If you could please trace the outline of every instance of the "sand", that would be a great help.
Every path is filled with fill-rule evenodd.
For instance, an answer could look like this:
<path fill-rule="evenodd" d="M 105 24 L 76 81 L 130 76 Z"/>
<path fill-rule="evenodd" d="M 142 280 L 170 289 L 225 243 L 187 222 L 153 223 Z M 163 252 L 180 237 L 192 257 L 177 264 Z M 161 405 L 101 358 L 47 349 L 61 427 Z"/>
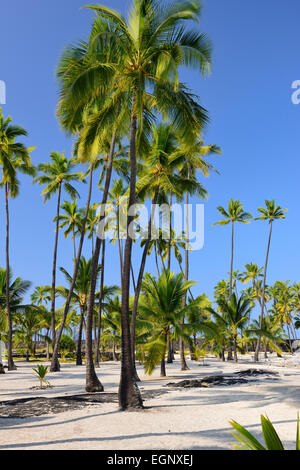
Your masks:
<path fill-rule="evenodd" d="M 159 370 L 150 378 L 144 376 L 142 368 L 138 368 L 141 379 L 140 388 L 145 391 L 162 389 L 166 391 L 165 384 L 188 378 L 202 378 L 207 375 L 232 373 L 251 368 L 265 369 L 279 373 L 278 377 L 272 376 L 262 376 L 246 384 L 192 389 L 167 389 L 168 393 L 146 400 L 145 404 L 147 408 L 141 412 L 119 412 L 116 403 L 102 403 L 75 410 L 22 419 L 0 418 L 0 449 L 45 450 L 58 449 L 135 450 L 141 449 L 170 450 L 215 450 L 232 449 L 231 427 L 227 422 L 232 419 L 243 425 L 260 438 L 260 414 L 267 414 L 275 426 L 287 449 L 294 449 L 295 445 L 297 412 L 300 408 L 300 369 L 283 360 L 274 360 L 254 365 L 250 358 L 244 357 L 239 364 L 221 362 L 214 358 L 208 358 L 206 366 L 190 361 L 188 363 L 190 370 L 181 373 L 178 358 L 167 370 L 168 378 L 162 379 L 158 378 Z M 37 383 L 32 371 L 33 363 L 18 362 L 18 371 L 10 372 L 0 376 L 0 402 L 31 397 L 61 397 L 84 393 L 85 377 L 85 368 L 63 363 L 61 372 L 47 375 L 53 388 L 41 391 L 31 390 Z M 111 362 L 102 363 L 98 373 L 106 392 L 113 393 L 117 392 L 119 376 L 119 364 Z"/>

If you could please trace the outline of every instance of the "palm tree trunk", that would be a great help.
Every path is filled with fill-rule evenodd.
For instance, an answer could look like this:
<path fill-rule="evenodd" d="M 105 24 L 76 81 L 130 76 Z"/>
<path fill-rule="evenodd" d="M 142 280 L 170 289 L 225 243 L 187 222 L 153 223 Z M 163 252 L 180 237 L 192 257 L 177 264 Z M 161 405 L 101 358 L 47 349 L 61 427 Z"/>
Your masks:
<path fill-rule="evenodd" d="M 93 359 L 92 329 L 93 325 L 93 316 L 98 267 L 100 251 L 102 243 L 102 239 L 98 236 L 104 236 L 103 232 L 97 236 L 91 271 L 91 278 L 88 302 L 88 306 L 86 324 L 86 392 L 100 392 L 104 390 L 103 386 L 97 376 L 95 370 Z M 116 139 L 116 133 L 114 133 L 112 138 L 106 171 L 104 188 L 102 198 L 101 210 L 99 223 L 102 224 L 105 217 L 105 209 L 107 201 L 111 179 Z"/>
<path fill-rule="evenodd" d="M 46 357 L 49 361 L 50 356 L 50 352 L 49 348 L 50 350 L 49 346 L 49 342 L 47 339 L 46 343 L 47 343 L 46 349 L 47 348 Z M 47 338 L 49 335 L 49 329 L 47 329 L 46 334 Z"/>
<path fill-rule="evenodd" d="M 237 339 L 235 335 L 233 339 L 234 349 L 234 362 L 236 363 L 238 362 L 237 351 Z"/>
<path fill-rule="evenodd" d="M 186 238 L 185 249 L 185 282 L 187 282 L 189 278 L 189 206 L 188 208 L 189 201 L 189 197 L 187 192 L 186 194 L 186 200 L 185 223 L 185 234 Z M 186 362 L 184 352 L 184 343 L 182 337 L 180 337 L 179 341 L 180 353 L 181 365 L 181 369 L 182 371 L 187 370 L 189 369 Z M 186 306 L 187 302 L 187 293 L 186 291 L 184 302 L 184 306 Z M 190 178 L 190 167 L 188 170 L 188 178 Z M 182 324 L 184 324 L 184 317 L 182 320 Z"/>
<path fill-rule="evenodd" d="M 117 229 L 118 247 L 119 254 L 120 268 L 120 278 L 121 284 L 122 286 L 123 266 L 123 259 L 122 246 L 120 236 L 120 209 L 118 204 L 117 213 Z"/>
<path fill-rule="evenodd" d="M 134 379 L 133 363 L 132 358 L 132 349 L 130 331 L 129 308 L 130 280 L 130 275 L 132 248 L 132 239 L 129 233 L 129 228 L 135 217 L 128 214 L 127 221 L 127 236 L 125 246 L 123 269 L 122 296 L 121 322 L 122 328 L 122 337 L 121 342 L 122 346 L 121 363 L 121 375 L 118 394 L 119 398 L 119 405 L 121 410 L 140 408 L 143 406 L 140 392 Z M 132 112 L 130 128 L 130 169 L 131 167 L 130 181 L 129 209 L 134 207 L 136 199 L 136 137 L 137 127 L 136 104 L 137 89 L 134 88 L 132 98 Z"/>
<path fill-rule="evenodd" d="M 156 265 L 158 276 L 159 278 L 160 272 L 158 264 L 157 246 L 156 242 L 154 242 L 155 258 Z"/>
<path fill-rule="evenodd" d="M 232 225 L 231 242 L 231 256 L 230 273 L 230 277 L 229 294 L 229 299 L 231 298 L 232 294 L 232 285 L 233 267 L 234 249 L 234 223 L 232 220 Z"/>
<path fill-rule="evenodd" d="M 102 318 L 102 303 L 103 299 L 104 277 L 105 255 L 105 250 L 106 244 L 104 239 L 102 242 L 102 253 L 101 264 L 100 287 L 99 300 L 98 321 L 97 342 L 95 360 L 95 366 L 99 368 L 100 366 L 100 342 L 101 338 Z"/>
<path fill-rule="evenodd" d="M 84 308 L 81 304 L 80 309 L 80 323 L 79 328 L 78 339 L 76 355 L 76 366 L 82 366 L 82 336 L 84 320 Z"/>
<path fill-rule="evenodd" d="M 233 270 L 234 250 L 234 223 L 232 220 L 231 244 L 231 255 L 230 272 L 229 291 L 229 300 L 231 299 L 232 293 L 232 284 Z M 232 348 L 231 341 L 229 341 L 228 344 L 228 352 L 227 359 L 228 361 L 232 361 L 233 360 L 232 353 Z"/>
<path fill-rule="evenodd" d="M 156 189 L 154 197 L 152 201 L 151 212 L 150 218 L 148 224 L 148 230 L 147 239 L 145 243 L 139 273 L 136 287 L 135 292 L 134 302 L 132 311 L 131 326 L 131 334 L 132 356 L 133 366 L 134 372 L 134 376 L 136 381 L 140 381 L 136 371 L 135 356 L 135 352 L 136 322 L 138 303 L 140 295 L 144 273 L 149 246 L 151 241 L 152 227 L 152 222 L 154 218 L 155 212 L 155 208 L 159 192 L 159 185 Z"/>
<path fill-rule="evenodd" d="M 132 280 L 134 292 L 135 292 L 136 288 L 136 286 L 134 272 L 133 267 L 131 262 L 131 270 Z"/>
<path fill-rule="evenodd" d="M 166 377 L 166 373 L 165 358 L 167 343 L 167 338 L 165 335 L 165 346 L 161 362 L 161 371 L 160 376 L 162 377 Z"/>
<path fill-rule="evenodd" d="M 76 281 L 80 262 L 83 244 L 85 236 L 85 230 L 87 221 L 91 198 L 92 189 L 93 173 L 93 168 L 92 164 L 90 168 L 89 179 L 89 186 L 88 197 L 86 205 L 86 210 L 83 222 L 76 262 L 74 268 L 73 276 L 71 284 L 69 289 L 68 296 L 66 301 L 61 325 L 58 332 L 57 339 L 53 345 L 53 353 L 51 365 L 50 372 L 56 372 L 60 371 L 60 367 L 58 359 L 59 348 L 59 344 L 69 310 L 72 296 Z"/>
<path fill-rule="evenodd" d="M 76 259 L 76 248 L 75 237 L 74 228 L 73 231 L 73 246 L 74 260 Z"/>
<path fill-rule="evenodd" d="M 266 279 L 268 263 L 272 233 L 272 220 L 270 220 L 270 227 L 268 243 L 266 256 L 263 281 L 263 286 L 261 304 L 260 327 L 261 330 L 262 328 L 264 315 L 265 295 Z M 259 361 L 260 342 L 260 338 L 259 336 L 257 343 L 254 358 L 255 362 Z"/>
<path fill-rule="evenodd" d="M 17 370 L 13 360 L 12 343 L 12 338 L 13 334 L 12 327 L 12 319 L 10 305 L 10 295 L 9 286 L 10 276 L 9 253 L 9 209 L 8 205 L 9 189 L 8 183 L 5 183 L 5 191 L 6 213 L 6 307 L 8 319 L 8 341 L 7 345 L 8 345 L 7 349 L 8 359 L 8 371 Z"/>

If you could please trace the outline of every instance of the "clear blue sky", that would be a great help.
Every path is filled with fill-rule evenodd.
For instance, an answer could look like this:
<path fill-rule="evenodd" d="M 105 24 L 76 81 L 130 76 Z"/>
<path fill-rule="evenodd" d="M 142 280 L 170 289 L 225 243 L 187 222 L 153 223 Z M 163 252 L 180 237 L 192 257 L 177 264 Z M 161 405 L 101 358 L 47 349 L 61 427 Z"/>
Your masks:
<path fill-rule="evenodd" d="M 299 55 L 300 34 L 299 23 L 300 5 L 298 0 L 291 0 L 287 3 L 269 0 L 205 0 L 201 29 L 209 35 L 214 44 L 212 75 L 204 80 L 198 74 L 184 71 L 181 77 L 200 96 L 205 107 L 210 111 L 211 123 L 205 134 L 205 141 L 223 146 L 223 155 L 214 159 L 221 176 L 214 175 L 204 182 L 211 196 L 205 204 L 205 248 L 191 256 L 191 278 L 199 282 L 194 293 L 206 292 L 211 295 L 215 284 L 226 276 L 229 269 L 230 253 L 230 235 L 228 227 L 210 227 L 219 218 L 215 206 L 226 205 L 229 197 L 240 198 L 246 210 L 255 214 L 257 207 L 263 205 L 265 198 L 275 198 L 280 205 L 289 209 L 286 221 L 280 221 L 275 224 L 270 257 L 269 282 L 277 280 L 299 281 L 299 189 L 300 107 L 291 103 L 291 83 L 300 78 Z M 40 0 L 10 0 L 1 4 L 1 41 L 0 80 L 5 80 L 7 87 L 7 104 L 3 107 L 4 115 L 11 114 L 15 122 L 25 127 L 30 132 L 25 144 L 38 146 L 32 157 L 35 164 L 46 161 L 51 150 L 71 152 L 71 140 L 66 138 L 59 128 L 55 115 L 57 92 L 55 80 L 55 68 L 62 49 L 69 43 L 88 36 L 92 13 L 79 8 L 85 4 L 82 0 L 54 0 L 47 2 Z M 11 263 L 14 273 L 32 281 L 33 285 L 50 284 L 54 236 L 53 218 L 55 214 L 55 200 L 44 205 L 40 196 L 41 188 L 32 184 L 29 178 L 22 178 L 21 194 L 15 201 L 11 201 Z M 248 226 L 238 226 L 236 241 L 235 267 L 241 270 L 246 262 L 264 263 L 268 225 L 263 222 L 255 222 Z M 58 265 L 71 269 L 72 249 L 71 241 L 60 238 Z M 105 283 L 119 283 L 118 259 L 110 248 Z M 1 217 L 0 264 L 4 266 L 5 226 L 4 198 L 2 193 L 0 201 Z M 110 0 L 107 5 L 125 11 L 130 1 Z M 82 192 L 82 204 L 85 204 L 86 188 Z M 99 196 L 95 190 L 93 199 L 99 202 Z M 90 246 L 85 246 L 85 254 L 90 254 Z M 134 257 L 136 269 L 140 254 Z M 63 280 L 58 274 L 58 283 Z"/>

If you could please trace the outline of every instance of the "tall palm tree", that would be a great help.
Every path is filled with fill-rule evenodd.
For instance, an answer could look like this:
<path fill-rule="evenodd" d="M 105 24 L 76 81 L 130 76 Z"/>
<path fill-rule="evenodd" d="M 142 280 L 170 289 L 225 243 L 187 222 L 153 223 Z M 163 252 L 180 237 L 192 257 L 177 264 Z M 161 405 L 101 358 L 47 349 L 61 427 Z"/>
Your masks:
<path fill-rule="evenodd" d="M 188 135 L 194 127 L 207 120 L 207 114 L 185 87 L 178 83 L 178 69 L 179 65 L 197 66 L 201 72 L 209 69 L 210 55 L 210 45 L 204 35 L 197 32 L 186 31 L 182 24 L 187 20 L 199 21 L 200 8 L 198 2 L 187 1 L 182 4 L 176 3 L 170 7 L 161 6 L 154 0 L 133 0 L 128 22 L 116 11 L 100 5 L 88 7 L 97 13 L 89 43 L 80 45 L 76 51 L 69 49 L 65 55 L 60 74 L 63 79 L 61 117 L 63 122 L 70 121 L 70 108 L 72 117 L 81 110 L 84 103 L 95 104 L 99 97 L 104 100 L 104 104 L 91 120 L 85 139 L 93 142 L 102 128 L 115 122 L 115 129 L 127 119 L 130 109 L 130 184 L 129 207 L 133 207 L 135 203 L 136 169 L 136 150 L 147 144 L 145 134 L 153 118 L 155 109 L 168 115 L 173 119 L 176 127 L 184 128 L 183 133 Z M 140 395 L 132 376 L 133 372 L 129 317 L 129 300 L 132 240 L 128 233 L 125 246 L 123 274 L 122 299 L 122 363 L 119 393 L 120 409 L 140 407 L 142 403 Z M 92 273 L 91 292 L 87 318 L 92 314 L 96 283 Z M 100 383 L 92 370 L 87 388 L 96 390 Z M 95 269 L 98 262 L 101 242 L 95 248 Z M 129 214 L 127 222 L 128 229 L 133 220 L 133 216 Z M 103 194 L 104 204 L 107 199 L 108 188 Z M 109 41 L 102 41 L 104 33 Z M 78 67 L 73 66 L 77 56 Z M 68 63 L 66 76 L 66 61 Z"/>
<path fill-rule="evenodd" d="M 60 224 L 59 229 L 65 228 L 64 237 L 67 238 L 71 232 L 72 235 L 74 259 L 76 259 L 76 244 L 75 242 L 76 232 L 80 231 L 81 226 L 82 224 L 82 220 L 81 215 L 82 211 L 78 208 L 77 203 L 76 197 L 73 201 L 64 201 L 60 208 L 65 212 L 59 215 L 59 220 Z M 54 220 L 56 223 L 56 218 Z"/>
<path fill-rule="evenodd" d="M 7 273 L 5 268 L 0 268 L 0 310 L 5 318 L 5 322 L 9 327 L 9 320 L 11 323 L 11 340 L 12 342 L 13 326 L 13 319 L 14 315 L 18 312 L 23 312 L 25 307 L 26 307 L 23 303 L 23 298 L 31 286 L 31 282 L 23 280 L 21 277 L 18 277 L 13 280 L 13 274 L 11 268 Z M 7 293 L 9 293 L 9 309 L 7 309 Z M 9 335 L 7 339 L 9 340 Z"/>
<path fill-rule="evenodd" d="M 268 221 L 269 225 L 269 233 L 265 264 L 264 271 L 262 293 L 261 304 L 260 325 L 260 329 L 262 328 L 262 324 L 264 316 L 265 297 L 266 281 L 267 271 L 269 256 L 272 233 L 273 227 L 273 221 L 281 219 L 285 219 L 285 213 L 288 209 L 283 209 L 278 205 L 275 204 L 275 200 L 265 200 L 266 208 L 262 207 L 258 207 L 258 212 L 262 215 L 254 220 L 261 220 Z M 258 341 L 257 344 L 254 358 L 257 363 L 259 359 L 260 341 Z"/>
<path fill-rule="evenodd" d="M 9 205 L 8 203 L 9 197 L 14 198 L 19 194 L 19 188 L 18 173 L 20 172 L 31 175 L 35 172 L 31 162 L 30 151 L 34 148 L 28 149 L 21 143 L 15 140 L 22 136 L 27 136 L 27 131 L 21 127 L 11 124 L 12 118 L 10 117 L 5 119 L 2 113 L 2 109 L 0 106 L 0 164 L 2 171 L 1 186 L 4 187 L 5 195 L 6 219 L 6 269 L 7 277 L 6 282 L 9 287 L 8 278 L 10 265 L 9 262 L 9 230 L 10 226 L 9 217 Z M 12 351 L 12 322 L 9 299 L 9 288 L 6 293 L 6 306 L 8 318 L 8 370 L 15 370 L 16 368 L 13 360 Z"/>
<path fill-rule="evenodd" d="M 220 206 L 217 209 L 224 218 L 220 221 L 212 225 L 217 225 L 221 226 L 231 224 L 231 256 L 230 271 L 229 294 L 229 299 L 232 294 L 232 279 L 233 269 L 234 247 L 234 227 L 235 223 L 250 224 L 249 220 L 252 219 L 252 215 L 249 213 L 244 211 L 242 203 L 238 200 L 230 199 L 228 205 L 228 210 Z"/>
<path fill-rule="evenodd" d="M 65 153 L 59 154 L 59 152 L 51 152 L 50 157 L 50 163 L 40 164 L 38 167 L 38 171 L 43 174 L 37 177 L 33 180 L 40 185 L 46 185 L 46 186 L 42 193 L 45 203 L 56 194 L 58 194 L 57 202 L 56 227 L 54 248 L 52 272 L 51 301 L 51 308 L 52 324 L 51 328 L 52 332 L 52 337 L 53 347 L 55 344 L 56 339 L 55 320 L 55 298 L 56 276 L 57 252 L 58 244 L 61 198 L 63 189 L 73 199 L 80 197 L 78 192 L 71 183 L 74 181 L 82 181 L 82 172 L 72 172 L 75 165 L 74 159 L 68 159 L 65 155 Z"/>

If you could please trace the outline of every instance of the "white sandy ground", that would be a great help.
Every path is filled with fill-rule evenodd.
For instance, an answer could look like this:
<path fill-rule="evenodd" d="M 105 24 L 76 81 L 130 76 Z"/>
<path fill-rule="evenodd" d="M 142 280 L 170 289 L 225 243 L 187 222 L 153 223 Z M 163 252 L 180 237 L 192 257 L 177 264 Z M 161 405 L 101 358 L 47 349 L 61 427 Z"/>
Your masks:
<path fill-rule="evenodd" d="M 178 381 L 187 377 L 196 378 L 214 374 L 229 373 L 251 368 L 264 368 L 279 372 L 279 378 L 258 377 L 257 383 L 210 388 L 171 390 L 168 394 L 146 401 L 145 405 L 149 408 L 141 412 L 119 412 L 116 404 L 101 404 L 74 411 L 69 411 L 54 415 L 23 419 L 8 419 L 0 418 L 0 450 L 7 449 L 63 449 L 131 450 L 146 449 L 165 450 L 232 449 L 233 438 L 230 433 L 231 428 L 227 421 L 233 418 L 260 438 L 260 414 L 267 414 L 274 424 L 287 449 L 294 449 L 295 444 L 297 412 L 300 408 L 300 367 L 280 367 L 284 360 L 267 363 L 254 364 L 250 358 L 243 358 L 239 364 L 224 363 L 212 358 L 207 359 L 207 367 L 188 360 L 189 371 L 181 372 L 178 358 L 172 366 L 168 365 L 167 369 L 168 377 L 162 380 L 158 377 L 158 370 L 151 378 L 145 377 L 141 368 L 138 369 L 143 382 L 139 385 L 146 390 L 157 390 L 170 381 Z M 54 388 L 50 390 L 38 392 L 29 389 L 38 383 L 33 375 L 32 368 L 34 364 L 18 363 L 17 371 L 0 376 L 0 401 L 37 396 L 56 396 L 71 395 L 84 392 L 85 378 L 85 368 L 62 364 L 62 372 L 48 375 L 49 379 Z M 106 362 L 97 370 L 106 392 L 116 392 L 119 378 L 119 363 Z"/>

